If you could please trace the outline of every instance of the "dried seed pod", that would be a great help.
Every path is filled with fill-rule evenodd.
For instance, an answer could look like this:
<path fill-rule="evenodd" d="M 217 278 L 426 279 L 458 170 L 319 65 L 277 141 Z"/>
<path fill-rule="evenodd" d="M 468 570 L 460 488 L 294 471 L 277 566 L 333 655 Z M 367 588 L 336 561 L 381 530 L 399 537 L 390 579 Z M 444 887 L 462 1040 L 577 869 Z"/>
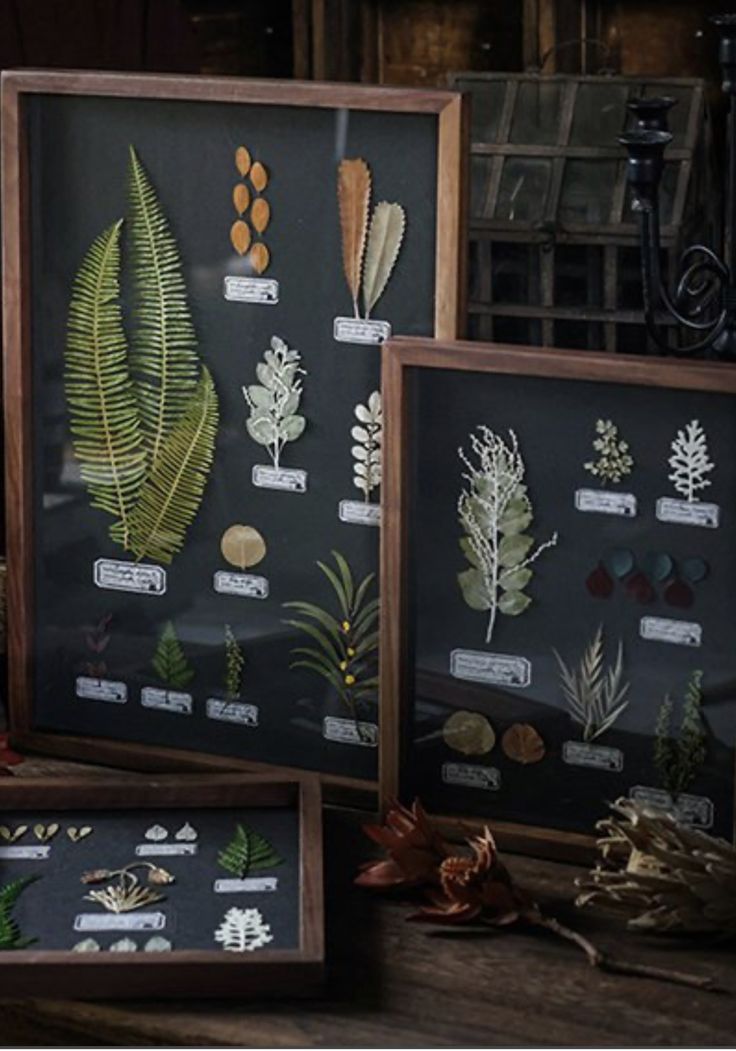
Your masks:
<path fill-rule="evenodd" d="M 250 176 L 251 182 L 256 191 L 260 193 L 267 187 L 269 179 L 268 173 L 265 167 L 261 162 L 257 161 L 253 165 L 250 171 Z"/>
<path fill-rule="evenodd" d="M 253 226 L 257 233 L 262 234 L 267 227 L 270 220 L 270 206 L 265 198 L 257 198 L 253 203 L 250 219 Z"/>
<path fill-rule="evenodd" d="M 175 877 L 167 870 L 159 866 L 152 866 L 149 870 L 147 878 L 149 883 L 155 885 L 167 885 L 172 883 L 175 881 Z"/>
<path fill-rule="evenodd" d="M 264 273 L 268 266 L 270 261 L 270 254 L 265 244 L 261 243 L 256 243 L 250 251 L 250 260 L 254 270 L 259 274 Z"/>
<path fill-rule="evenodd" d="M 264 539 L 256 529 L 250 526 L 236 524 L 227 529 L 221 538 L 221 552 L 228 563 L 244 570 L 259 563 L 265 556 L 267 548 Z"/>
<path fill-rule="evenodd" d="M 235 160 L 236 166 L 239 172 L 243 177 L 247 176 L 251 168 L 251 155 L 245 146 L 239 146 L 235 153 Z"/>
<path fill-rule="evenodd" d="M 239 183 L 233 187 L 233 204 L 238 214 L 242 216 L 249 206 L 250 202 L 250 192 L 245 184 Z"/>
<path fill-rule="evenodd" d="M 503 752 L 510 760 L 525 765 L 536 763 L 543 759 L 546 751 L 543 739 L 538 732 L 530 723 L 515 723 L 507 729 L 503 735 L 501 743 Z"/>
<path fill-rule="evenodd" d="M 251 234 L 247 223 L 242 220 L 236 220 L 231 227 L 230 235 L 232 244 L 238 254 L 242 256 L 247 252 L 251 243 Z"/>
<path fill-rule="evenodd" d="M 456 711 L 446 721 L 443 728 L 443 736 L 446 743 L 452 749 L 465 755 L 480 755 L 490 752 L 495 744 L 496 736 L 492 726 L 486 717 L 477 712 L 463 711 Z"/>

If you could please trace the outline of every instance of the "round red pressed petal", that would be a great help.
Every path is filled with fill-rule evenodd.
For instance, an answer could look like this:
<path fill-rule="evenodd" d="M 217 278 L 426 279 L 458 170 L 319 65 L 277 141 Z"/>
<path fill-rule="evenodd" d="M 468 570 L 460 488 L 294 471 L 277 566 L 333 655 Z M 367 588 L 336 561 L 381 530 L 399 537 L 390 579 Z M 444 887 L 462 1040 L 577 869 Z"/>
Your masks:
<path fill-rule="evenodd" d="M 586 588 L 593 597 L 602 598 L 609 598 L 613 592 L 614 586 L 614 582 L 607 570 L 601 563 L 589 575 L 586 580 Z"/>

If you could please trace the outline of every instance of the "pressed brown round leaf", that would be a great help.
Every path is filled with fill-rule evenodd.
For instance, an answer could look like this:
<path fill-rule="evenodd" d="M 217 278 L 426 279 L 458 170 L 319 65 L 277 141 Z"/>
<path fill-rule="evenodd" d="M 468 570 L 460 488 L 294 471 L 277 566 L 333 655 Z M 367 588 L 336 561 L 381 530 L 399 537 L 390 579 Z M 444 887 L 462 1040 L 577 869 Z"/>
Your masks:
<path fill-rule="evenodd" d="M 267 227 L 270 220 L 270 207 L 265 198 L 257 198 L 253 203 L 250 218 L 252 224 L 255 230 L 261 235 Z"/>
<path fill-rule="evenodd" d="M 251 243 L 251 234 L 247 223 L 241 220 L 237 220 L 232 224 L 230 235 L 233 246 L 240 256 L 244 255 L 247 251 Z"/>
<path fill-rule="evenodd" d="M 250 178 L 253 185 L 257 192 L 262 192 L 268 184 L 269 179 L 267 170 L 261 162 L 257 161 L 252 166 L 250 173 Z"/>
<path fill-rule="evenodd" d="M 239 215 L 243 215 L 249 206 L 250 202 L 250 192 L 245 184 L 239 183 L 233 188 L 233 203 L 235 208 Z"/>
<path fill-rule="evenodd" d="M 443 736 L 446 743 L 450 748 L 465 755 L 481 755 L 491 751 L 496 743 L 496 734 L 491 724 L 487 718 L 479 713 L 461 710 L 454 713 L 447 719 L 443 727 Z"/>
<path fill-rule="evenodd" d="M 250 254 L 250 260 L 254 270 L 259 274 L 264 273 L 268 266 L 270 261 L 270 255 L 268 249 L 264 243 L 256 243 L 252 248 Z"/>
<path fill-rule="evenodd" d="M 241 176 L 245 177 L 251 169 L 251 157 L 249 152 L 246 147 L 241 146 L 236 150 L 235 157 L 235 162 L 238 170 Z"/>
<path fill-rule="evenodd" d="M 226 530 L 221 539 L 221 552 L 228 563 L 243 570 L 256 565 L 264 558 L 267 550 L 265 542 L 260 533 L 252 526 L 236 524 Z"/>
<path fill-rule="evenodd" d="M 546 751 L 543 740 L 538 732 L 531 724 L 517 723 L 509 727 L 503 735 L 501 744 L 504 753 L 510 760 L 525 765 L 536 763 L 543 759 Z"/>

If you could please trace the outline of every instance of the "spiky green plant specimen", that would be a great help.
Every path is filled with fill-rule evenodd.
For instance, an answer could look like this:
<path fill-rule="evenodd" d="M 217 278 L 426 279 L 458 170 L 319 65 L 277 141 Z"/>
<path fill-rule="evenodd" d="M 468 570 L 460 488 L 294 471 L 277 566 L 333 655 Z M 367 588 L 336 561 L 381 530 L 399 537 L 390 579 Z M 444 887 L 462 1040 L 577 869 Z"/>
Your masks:
<path fill-rule="evenodd" d="M 189 310 L 179 251 L 155 191 L 134 149 L 129 147 L 128 189 L 132 280 L 136 303 L 131 362 L 136 376 L 142 428 L 150 464 L 154 469 L 162 454 L 166 437 L 186 410 L 199 377 L 197 341 Z"/>
<path fill-rule="evenodd" d="M 243 880 L 251 871 L 275 867 L 283 863 L 283 860 L 266 838 L 258 832 L 243 824 L 237 823 L 235 836 L 218 856 L 218 864 L 226 871 Z"/>
<path fill-rule="evenodd" d="M 211 376 L 199 361 L 178 249 L 152 185 L 131 145 L 128 175 L 130 219 L 127 244 L 132 267 L 132 340 L 129 348 L 120 310 L 121 219 L 95 240 L 77 275 L 70 308 L 65 366 L 65 384 L 74 446 L 93 505 L 113 516 L 110 537 L 139 561 L 148 556 L 168 565 L 184 543 L 186 533 L 198 511 L 212 461 L 218 420 L 217 398 Z"/>
<path fill-rule="evenodd" d="M 12 914 L 16 902 L 26 887 L 37 880 L 39 876 L 27 876 L 18 879 L 0 888 L 0 951 L 23 949 L 34 943 L 36 939 L 22 936 L 17 923 Z"/>
<path fill-rule="evenodd" d="M 225 628 L 225 654 L 226 662 L 225 689 L 227 700 L 232 702 L 240 697 L 242 682 L 243 669 L 245 661 L 241 648 L 229 624 Z"/>
<path fill-rule="evenodd" d="M 375 575 L 370 573 L 356 586 L 348 563 L 338 551 L 332 551 L 338 571 L 322 562 L 316 563 L 329 582 L 337 599 L 338 608 L 337 615 L 306 601 L 289 601 L 285 606 L 296 611 L 302 619 L 286 620 L 287 624 L 308 634 L 316 645 L 296 647 L 291 652 L 296 657 L 289 666 L 307 668 L 323 677 L 336 689 L 342 701 L 355 717 L 360 703 L 375 698 L 378 684 L 377 669 L 379 600 L 367 597 Z"/>
<path fill-rule="evenodd" d="M 218 421 L 218 403 L 213 381 L 209 371 L 203 367 L 202 374 L 185 410 L 165 439 L 159 458 L 142 488 L 139 500 L 131 515 L 130 547 L 138 560 L 146 556 L 169 564 L 176 553 L 182 549 L 188 528 L 196 516 L 213 461 Z"/>
<path fill-rule="evenodd" d="M 126 340 L 119 301 L 120 239 L 122 219 L 102 233 L 92 244 L 75 279 L 69 314 L 64 376 L 66 397 L 70 412 L 73 446 L 93 506 L 112 515 L 111 536 L 127 548 L 130 532 L 130 518 L 145 475 L 146 460 L 142 442 L 135 387 L 130 373 Z"/>
<path fill-rule="evenodd" d="M 705 726 L 701 715 L 703 671 L 697 670 L 692 673 L 685 692 L 682 717 L 678 737 L 674 737 L 672 731 L 674 705 L 670 694 L 665 696 L 659 711 L 655 728 L 654 763 L 663 787 L 675 798 L 690 787 L 707 757 Z"/>
<path fill-rule="evenodd" d="M 156 673 L 164 684 L 171 689 L 180 690 L 186 688 L 194 677 L 194 670 L 189 663 L 184 653 L 172 622 L 168 620 L 162 629 L 156 651 L 152 660 L 152 665 Z"/>

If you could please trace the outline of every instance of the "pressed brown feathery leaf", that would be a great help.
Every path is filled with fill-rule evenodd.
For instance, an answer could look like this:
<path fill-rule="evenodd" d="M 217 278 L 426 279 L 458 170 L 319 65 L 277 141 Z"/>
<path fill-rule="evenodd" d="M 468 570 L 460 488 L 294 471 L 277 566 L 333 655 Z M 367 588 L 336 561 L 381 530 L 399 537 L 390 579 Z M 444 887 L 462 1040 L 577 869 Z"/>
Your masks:
<path fill-rule="evenodd" d="M 232 224 L 230 235 L 233 246 L 240 256 L 244 255 L 248 251 L 251 241 L 251 234 L 247 223 L 242 220 L 237 220 Z"/>
<path fill-rule="evenodd" d="M 246 147 L 241 146 L 236 150 L 235 157 L 235 162 L 238 170 L 241 176 L 245 177 L 251 169 L 251 157 L 249 152 Z"/>
<path fill-rule="evenodd" d="M 268 226 L 270 219 L 270 207 L 265 198 L 257 198 L 253 203 L 250 218 L 252 225 L 258 234 L 262 234 Z"/>
<path fill-rule="evenodd" d="M 370 169 L 362 158 L 342 160 L 338 170 L 338 199 L 342 239 L 343 261 L 345 276 L 353 300 L 356 316 L 358 316 L 358 300 L 367 233 L 371 183 Z"/>
<path fill-rule="evenodd" d="M 243 215 L 249 206 L 250 202 L 250 193 L 246 185 L 238 182 L 233 189 L 233 202 L 235 209 L 239 215 Z"/>
<path fill-rule="evenodd" d="M 251 264 L 256 272 L 260 274 L 264 273 L 268 266 L 270 261 L 270 254 L 265 244 L 261 243 L 257 243 L 252 248 L 250 252 L 250 258 Z"/>
<path fill-rule="evenodd" d="M 253 165 L 250 171 L 250 179 L 253 186 L 259 193 L 263 191 L 268 184 L 269 179 L 267 170 L 261 162 L 257 161 Z"/>

